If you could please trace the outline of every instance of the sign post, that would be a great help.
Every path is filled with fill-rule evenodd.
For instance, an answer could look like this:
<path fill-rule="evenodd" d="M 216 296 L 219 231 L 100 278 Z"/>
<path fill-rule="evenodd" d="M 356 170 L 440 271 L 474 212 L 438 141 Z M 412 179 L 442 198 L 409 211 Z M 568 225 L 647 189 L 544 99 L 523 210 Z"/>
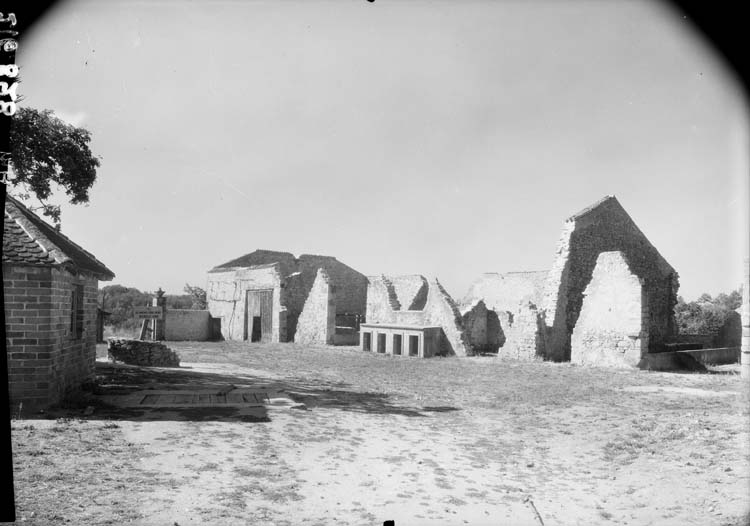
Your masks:
<path fill-rule="evenodd" d="M 133 308 L 134 318 L 137 320 L 142 320 L 141 330 L 139 340 L 149 339 L 155 341 L 160 341 L 164 339 L 165 331 L 165 322 L 166 300 L 163 290 L 160 287 L 156 293 L 156 297 L 152 301 L 152 306 L 141 306 Z"/>

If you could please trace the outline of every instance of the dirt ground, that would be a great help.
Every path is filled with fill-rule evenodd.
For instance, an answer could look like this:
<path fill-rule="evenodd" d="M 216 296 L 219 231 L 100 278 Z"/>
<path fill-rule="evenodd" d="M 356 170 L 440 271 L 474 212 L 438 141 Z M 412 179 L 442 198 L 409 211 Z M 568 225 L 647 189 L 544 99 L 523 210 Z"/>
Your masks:
<path fill-rule="evenodd" d="M 664 525 L 750 525 L 750 396 L 732 365 L 704 373 L 665 373 L 579 367 L 568 364 L 512 362 L 495 357 L 415 359 L 363 353 L 353 348 L 307 347 L 292 344 L 200 343 L 168 343 L 183 359 L 180 369 L 154 369 L 108 364 L 102 347 L 94 391 L 43 415 L 16 414 L 12 424 L 18 521 L 30 524 L 263 525 L 379 525 L 393 519 L 396 525 L 584 525 L 599 524 Z M 249 407 L 123 408 L 114 403 L 140 390 L 179 391 L 246 388 L 271 393 L 266 404 Z"/>

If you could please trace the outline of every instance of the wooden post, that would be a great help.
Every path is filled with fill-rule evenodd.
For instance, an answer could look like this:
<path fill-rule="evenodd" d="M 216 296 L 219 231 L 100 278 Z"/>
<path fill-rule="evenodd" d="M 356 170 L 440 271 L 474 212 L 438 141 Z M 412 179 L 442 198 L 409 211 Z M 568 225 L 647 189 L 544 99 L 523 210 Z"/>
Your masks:
<path fill-rule="evenodd" d="M 750 380 L 750 258 L 745 260 L 743 269 L 744 273 L 741 317 L 742 323 L 741 358 L 740 356 L 741 374 L 743 379 Z"/>

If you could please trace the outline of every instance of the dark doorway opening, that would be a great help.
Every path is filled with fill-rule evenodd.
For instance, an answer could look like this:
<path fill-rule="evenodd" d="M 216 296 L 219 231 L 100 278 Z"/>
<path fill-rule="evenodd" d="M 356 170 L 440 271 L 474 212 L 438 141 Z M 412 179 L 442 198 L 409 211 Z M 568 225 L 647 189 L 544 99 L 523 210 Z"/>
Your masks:
<path fill-rule="evenodd" d="M 386 341 L 386 335 L 384 334 L 378 334 L 377 337 L 377 352 L 380 353 L 385 353 Z"/>
<path fill-rule="evenodd" d="M 261 316 L 254 316 L 252 319 L 252 323 L 251 342 L 260 342 L 262 338 L 261 320 Z"/>
<path fill-rule="evenodd" d="M 419 336 L 415 335 L 408 336 L 409 356 L 418 356 L 419 342 Z"/>
<path fill-rule="evenodd" d="M 372 344 L 371 339 L 372 334 L 368 332 L 364 332 L 363 334 L 362 332 L 363 344 L 363 350 L 366 351 L 371 351 L 372 346 L 370 345 Z"/>
<path fill-rule="evenodd" d="M 398 334 L 394 334 L 393 337 L 393 354 L 396 355 L 401 355 L 402 353 L 402 335 Z"/>

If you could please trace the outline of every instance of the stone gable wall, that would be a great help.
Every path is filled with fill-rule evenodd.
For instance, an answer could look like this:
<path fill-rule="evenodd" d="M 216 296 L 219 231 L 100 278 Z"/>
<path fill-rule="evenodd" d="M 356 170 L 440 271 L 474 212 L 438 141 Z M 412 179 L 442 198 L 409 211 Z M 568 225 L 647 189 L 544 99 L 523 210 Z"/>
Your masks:
<path fill-rule="evenodd" d="M 325 270 L 320 268 L 317 273 L 315 281 L 312 286 L 298 321 L 295 341 L 304 344 L 334 344 L 336 307 L 330 279 Z"/>
<path fill-rule="evenodd" d="M 396 276 L 390 278 L 402 310 L 423 310 L 426 303 L 428 288 L 427 280 L 422 275 L 409 275 L 407 276 Z"/>
<path fill-rule="evenodd" d="M 580 364 L 622 367 L 637 366 L 643 356 L 648 350 L 648 330 L 649 312 L 646 292 L 641 279 L 631 271 L 629 263 L 621 252 L 602 252 L 598 257 L 591 279 L 584 292 L 582 306 L 571 339 L 571 362 Z"/>
<path fill-rule="evenodd" d="M 556 360 L 570 360 L 570 337 L 577 322 L 583 300 L 583 293 L 591 278 L 599 254 L 603 252 L 621 251 L 630 264 L 631 271 L 643 280 L 649 308 L 649 348 L 657 351 L 663 343 L 673 338 L 676 333 L 673 310 L 675 305 L 678 286 L 678 275 L 665 261 L 615 199 L 609 199 L 584 214 L 566 222 L 558 247 L 557 254 L 547 284 L 544 301 L 548 331 L 547 357 Z"/>
<path fill-rule="evenodd" d="M 436 279 L 430 280 L 428 284 L 428 291 L 424 309 L 408 311 L 402 310 L 394 310 L 391 306 L 386 282 L 391 279 L 383 276 L 369 278 L 367 301 L 367 323 L 395 323 L 405 325 L 438 326 L 443 327 L 443 336 L 440 345 L 440 354 L 465 356 L 473 353 L 465 336 L 462 317 L 455 302 Z"/>

